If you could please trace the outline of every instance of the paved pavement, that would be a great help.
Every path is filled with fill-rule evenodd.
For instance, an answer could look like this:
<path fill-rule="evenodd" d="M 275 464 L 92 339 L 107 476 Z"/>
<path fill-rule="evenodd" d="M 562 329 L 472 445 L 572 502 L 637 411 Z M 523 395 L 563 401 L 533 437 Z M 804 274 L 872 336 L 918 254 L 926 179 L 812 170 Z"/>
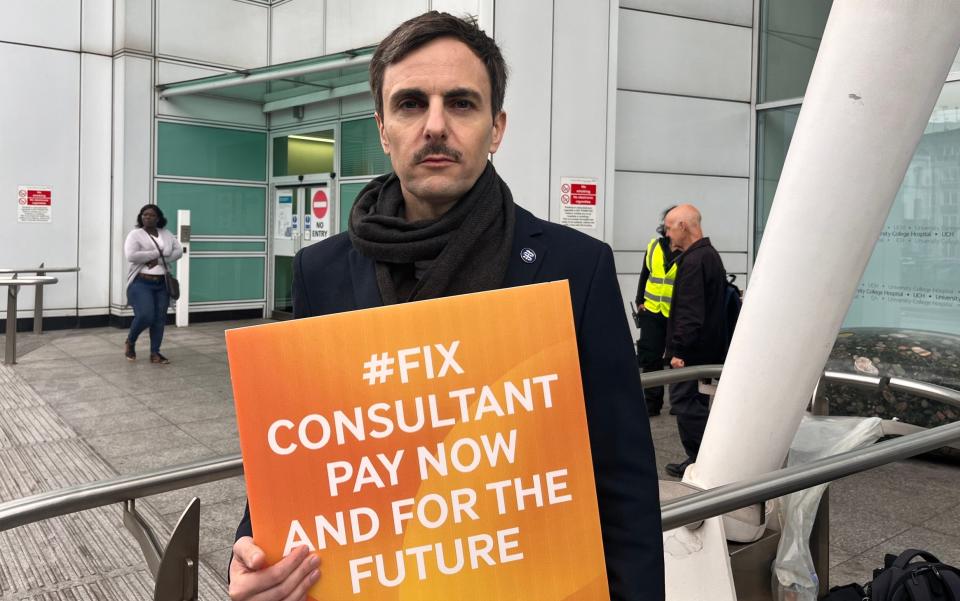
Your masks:
<path fill-rule="evenodd" d="M 18 365 L 0 367 L 0 502 L 81 483 L 239 452 L 222 330 L 256 322 L 197 324 L 185 329 L 168 327 L 162 351 L 172 360 L 170 365 L 149 364 L 145 334 L 137 362 L 127 362 L 121 354 L 125 331 L 107 328 L 47 332 L 39 337 L 25 333 L 18 334 Z M 911 546 L 926 548 L 950 563 L 960 564 L 960 466 L 911 460 L 847 478 L 831 487 L 831 584 L 866 581 L 887 552 L 897 552 Z M 107 507 L 49 520 L 0 533 L 0 599 L 14 601 L 95 599 L 99 601 L 151 599 L 152 582 L 136 543 L 122 526 L 119 507 Z M 242 478 L 234 478 L 147 498 L 137 507 L 163 534 L 172 527 L 192 495 L 201 497 L 201 600 L 227 599 L 223 576 L 245 495 Z M 659 466 L 681 457 L 674 419 L 665 413 L 651 421 Z"/>

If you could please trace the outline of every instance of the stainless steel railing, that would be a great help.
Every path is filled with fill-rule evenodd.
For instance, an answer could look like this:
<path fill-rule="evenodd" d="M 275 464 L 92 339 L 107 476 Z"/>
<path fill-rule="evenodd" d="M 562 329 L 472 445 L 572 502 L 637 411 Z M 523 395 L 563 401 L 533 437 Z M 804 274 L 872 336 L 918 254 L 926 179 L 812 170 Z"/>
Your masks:
<path fill-rule="evenodd" d="M 49 273 L 75 273 L 80 271 L 80 266 L 68 267 L 55 267 L 49 268 L 44 266 L 43 261 L 38 268 L 26 268 L 22 269 L 0 268 L 0 275 L 7 275 L 12 274 L 13 278 L 17 278 L 21 274 L 27 274 L 32 273 L 38 278 L 43 278 Z M 35 291 L 34 314 L 34 334 L 42 334 L 43 299 L 44 293 L 42 286 L 37 286 Z M 56 282 L 56 278 L 53 281 L 48 283 Z"/>
<path fill-rule="evenodd" d="M 38 268 L 15 269 L 7 268 L 0 268 L 0 286 L 6 286 L 8 290 L 7 297 L 7 312 L 5 336 L 5 347 L 4 364 L 16 364 L 16 322 L 18 293 L 21 286 L 35 286 L 34 315 L 34 333 L 38 335 L 42 333 L 43 307 L 43 291 L 45 285 L 57 283 L 59 279 L 45 274 L 52 273 L 62 273 L 79 272 L 81 267 L 46 268 L 42 262 Z M 22 274 L 32 274 L 36 275 L 27 277 L 18 277 Z"/>
<path fill-rule="evenodd" d="M 7 303 L 5 337 L 5 346 L 4 363 L 11 365 L 16 363 L 16 339 L 17 329 L 16 325 L 17 315 L 17 302 L 19 291 L 22 286 L 34 286 L 38 296 L 44 285 L 57 283 L 58 279 L 51 276 L 40 276 L 24 278 L 17 278 L 16 274 L 9 278 L 0 278 L 0 286 L 7 286 Z M 35 316 L 35 324 L 42 319 L 42 314 L 39 320 Z"/>
<path fill-rule="evenodd" d="M 49 518 L 157 494 L 241 475 L 243 471 L 241 455 L 235 454 L 179 465 L 143 474 L 123 476 L 31 496 L 0 504 L 0 531 L 6 530 Z"/>
<path fill-rule="evenodd" d="M 960 421 L 884 442 L 862 449 L 839 454 L 800 466 L 782 469 L 760 477 L 730 484 L 694 494 L 661 505 L 662 526 L 664 531 L 718 516 L 740 508 L 762 502 L 861 472 L 895 461 L 907 458 L 937 449 L 960 439 Z"/>
<path fill-rule="evenodd" d="M 939 401 L 960 409 L 960 392 L 949 388 L 904 378 L 879 377 L 828 370 L 824 372 L 814 391 L 815 396 L 822 392 L 824 383 L 839 384 L 866 389 L 877 388 L 881 390 L 886 389 L 896 392 L 903 392 Z M 645 388 L 659 386 L 696 379 L 720 378 L 722 371 L 722 365 L 703 365 L 676 369 L 650 372 L 640 375 Z"/>

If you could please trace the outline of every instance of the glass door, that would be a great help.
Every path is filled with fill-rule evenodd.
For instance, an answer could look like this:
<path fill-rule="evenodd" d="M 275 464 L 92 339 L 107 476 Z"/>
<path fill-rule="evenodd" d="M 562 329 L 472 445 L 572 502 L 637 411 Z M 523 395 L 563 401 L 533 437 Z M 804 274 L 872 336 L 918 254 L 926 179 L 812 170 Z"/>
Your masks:
<path fill-rule="evenodd" d="M 271 313 L 274 318 L 287 318 L 292 316 L 292 297 L 293 257 L 303 247 L 322 240 L 336 232 L 335 178 L 337 125 L 331 124 L 320 128 L 295 133 L 274 135 L 271 146 L 271 235 L 270 271 Z"/>
<path fill-rule="evenodd" d="M 276 319 L 291 318 L 293 309 L 292 296 L 293 259 L 298 250 L 323 240 L 335 233 L 334 216 L 336 207 L 332 174 L 313 174 L 300 180 L 294 177 L 296 183 L 276 182 L 271 186 L 272 210 L 272 271 L 273 275 L 272 316 Z"/>

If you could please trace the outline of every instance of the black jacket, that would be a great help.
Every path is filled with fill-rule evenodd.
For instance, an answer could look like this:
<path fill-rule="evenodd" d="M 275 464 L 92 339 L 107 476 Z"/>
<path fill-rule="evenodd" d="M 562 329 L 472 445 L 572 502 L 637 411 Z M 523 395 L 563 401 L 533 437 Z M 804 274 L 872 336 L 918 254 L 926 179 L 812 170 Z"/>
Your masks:
<path fill-rule="evenodd" d="M 722 363 L 726 353 L 724 298 L 726 282 L 726 273 L 718 252 L 712 247 L 709 238 L 702 238 L 687 249 L 679 258 L 678 270 L 673 292 L 670 317 L 668 321 L 666 354 L 667 358 L 678 357 L 687 365 L 698 365 Z"/>
<path fill-rule="evenodd" d="M 657 473 L 650 429 L 630 334 L 609 246 L 575 230 L 539 219 L 517 206 L 515 232 L 504 287 L 568 279 L 576 331 L 609 587 L 613 601 L 660 601 L 664 600 L 663 556 Z M 302 250 L 294 259 L 293 301 L 295 318 L 382 306 L 373 261 L 355 250 L 345 232 Z M 253 533 L 247 512 L 237 531 L 237 537 Z"/>

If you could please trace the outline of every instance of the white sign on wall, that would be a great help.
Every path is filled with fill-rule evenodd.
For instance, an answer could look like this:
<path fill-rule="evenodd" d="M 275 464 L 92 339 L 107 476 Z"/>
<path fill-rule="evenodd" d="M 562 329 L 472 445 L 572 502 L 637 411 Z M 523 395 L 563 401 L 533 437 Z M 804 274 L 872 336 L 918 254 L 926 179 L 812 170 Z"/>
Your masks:
<path fill-rule="evenodd" d="M 50 223 L 52 206 L 52 188 L 44 186 L 18 186 L 18 196 L 17 200 L 18 214 L 18 223 Z"/>
<path fill-rule="evenodd" d="M 277 190 L 276 195 L 276 203 L 275 220 L 276 228 L 275 237 L 279 239 L 293 239 L 293 218 L 294 214 L 293 205 L 293 196 L 291 190 Z"/>
<path fill-rule="evenodd" d="M 560 194 L 560 224 L 580 229 L 592 229 L 597 227 L 598 185 L 598 178 L 585 178 L 561 177 Z"/>

